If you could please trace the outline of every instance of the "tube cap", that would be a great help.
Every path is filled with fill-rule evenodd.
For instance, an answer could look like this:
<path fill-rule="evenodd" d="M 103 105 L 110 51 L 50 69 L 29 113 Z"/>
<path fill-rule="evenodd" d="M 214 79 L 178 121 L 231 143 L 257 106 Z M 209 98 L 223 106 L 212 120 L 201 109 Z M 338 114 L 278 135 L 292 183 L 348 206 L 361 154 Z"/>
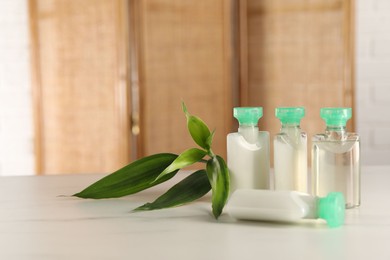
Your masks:
<path fill-rule="evenodd" d="M 329 227 L 338 227 L 344 224 L 345 214 L 345 200 L 343 194 L 340 192 L 331 192 L 325 197 L 319 199 L 317 207 L 318 212 L 318 216 L 326 221 Z"/>
<path fill-rule="evenodd" d="M 235 107 L 233 110 L 234 117 L 238 120 L 240 125 L 253 126 L 257 125 L 258 124 L 258 120 L 263 116 L 263 108 L 261 107 Z"/>
<path fill-rule="evenodd" d="M 324 120 L 327 126 L 346 126 L 346 122 L 352 117 L 352 109 L 350 108 L 321 108 L 320 113 L 321 118 Z"/>
<path fill-rule="evenodd" d="M 281 123 L 284 124 L 288 123 L 293 124 L 300 124 L 301 119 L 305 116 L 305 108 L 303 107 L 279 107 L 275 109 L 275 116 L 280 119 Z"/>

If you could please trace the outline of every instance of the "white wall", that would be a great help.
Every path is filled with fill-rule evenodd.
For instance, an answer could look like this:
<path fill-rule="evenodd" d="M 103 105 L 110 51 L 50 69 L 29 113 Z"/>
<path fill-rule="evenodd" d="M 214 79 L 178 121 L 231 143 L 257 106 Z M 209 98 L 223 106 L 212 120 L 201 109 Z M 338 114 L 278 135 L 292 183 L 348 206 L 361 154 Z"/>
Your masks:
<path fill-rule="evenodd" d="M 356 109 L 355 114 L 357 122 L 357 131 L 362 137 L 362 160 L 364 164 L 390 164 L 390 0 L 356 0 L 356 18 L 357 22 L 356 35 Z M 34 173 L 33 132 L 31 95 L 29 63 L 29 46 L 27 0 L 0 0 L 0 175 L 30 175 Z"/>
<path fill-rule="evenodd" d="M 0 0 L 0 175 L 29 175 L 34 174 L 33 134 L 32 115 L 32 107 L 30 81 L 29 66 L 29 46 L 27 0 Z"/>
<path fill-rule="evenodd" d="M 362 142 L 362 162 L 365 164 L 390 164 L 390 0 L 356 0 L 356 20 L 357 24 L 356 33 L 356 82 L 357 132 L 360 134 Z"/>

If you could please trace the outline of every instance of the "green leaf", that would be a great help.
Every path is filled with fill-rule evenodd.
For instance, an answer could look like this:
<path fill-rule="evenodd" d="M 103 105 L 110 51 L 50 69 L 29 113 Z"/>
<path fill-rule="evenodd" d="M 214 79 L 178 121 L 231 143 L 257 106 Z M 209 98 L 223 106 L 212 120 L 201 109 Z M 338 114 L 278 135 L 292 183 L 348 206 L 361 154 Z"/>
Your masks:
<path fill-rule="evenodd" d="M 156 179 L 156 181 L 158 180 L 167 174 L 193 164 L 201 160 L 207 153 L 206 151 L 198 149 L 199 148 L 192 148 L 187 150 L 182 153 L 166 168 L 164 170 Z"/>
<path fill-rule="evenodd" d="M 206 144 L 211 148 L 208 150 L 211 150 L 212 142 L 215 134 L 215 130 L 213 130 L 209 136 L 206 141 Z"/>
<path fill-rule="evenodd" d="M 211 134 L 211 133 L 207 125 L 198 117 L 192 115 L 188 112 L 184 102 L 182 102 L 182 107 L 187 119 L 187 127 L 193 140 L 201 147 L 209 151 L 210 147 L 208 141 Z"/>
<path fill-rule="evenodd" d="M 198 199 L 202 197 L 210 191 L 211 187 L 205 170 L 198 170 L 187 177 L 175 185 L 162 195 L 153 202 L 151 203 L 147 203 L 133 210 L 134 211 L 141 211 L 161 209 L 166 208 L 178 206 L 191 202 Z"/>
<path fill-rule="evenodd" d="M 136 193 L 166 181 L 174 176 L 177 171 L 172 172 L 164 176 L 160 179 L 152 183 L 161 172 L 175 160 L 178 156 L 174 154 L 165 153 L 161 153 L 142 158 L 136 161 L 103 178 L 89 186 L 82 191 L 73 195 L 74 196 L 82 198 L 92 198 L 96 199 L 105 198 L 111 198 L 120 197 Z"/>
<path fill-rule="evenodd" d="M 217 155 L 208 160 L 206 168 L 207 173 L 212 189 L 212 208 L 213 214 L 216 219 L 220 216 L 226 203 L 229 194 L 230 184 L 229 171 L 223 158 Z"/>

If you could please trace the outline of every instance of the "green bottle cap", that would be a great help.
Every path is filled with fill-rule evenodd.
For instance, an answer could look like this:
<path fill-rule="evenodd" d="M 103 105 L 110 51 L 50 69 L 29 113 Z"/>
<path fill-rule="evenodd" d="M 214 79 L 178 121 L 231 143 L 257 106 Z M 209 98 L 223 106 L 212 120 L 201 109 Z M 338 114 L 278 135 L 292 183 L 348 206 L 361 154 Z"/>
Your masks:
<path fill-rule="evenodd" d="M 329 227 L 338 227 L 344 224 L 345 214 L 345 200 L 343 194 L 339 192 L 331 192 L 324 198 L 320 198 L 317 205 L 317 211 L 319 218 L 326 220 Z"/>
<path fill-rule="evenodd" d="M 256 126 L 258 124 L 258 120 L 263 116 L 263 108 L 261 107 L 235 107 L 233 110 L 234 117 L 238 120 L 240 125 L 252 126 Z"/>
<path fill-rule="evenodd" d="M 352 114 L 352 109 L 350 108 L 321 108 L 320 113 L 321 118 L 324 120 L 327 126 L 346 126 L 346 122 L 351 118 Z"/>
<path fill-rule="evenodd" d="M 305 115 L 305 111 L 304 107 L 279 107 L 275 109 L 275 116 L 280 119 L 281 123 L 284 124 L 297 124 L 299 125 L 301 120 Z"/>

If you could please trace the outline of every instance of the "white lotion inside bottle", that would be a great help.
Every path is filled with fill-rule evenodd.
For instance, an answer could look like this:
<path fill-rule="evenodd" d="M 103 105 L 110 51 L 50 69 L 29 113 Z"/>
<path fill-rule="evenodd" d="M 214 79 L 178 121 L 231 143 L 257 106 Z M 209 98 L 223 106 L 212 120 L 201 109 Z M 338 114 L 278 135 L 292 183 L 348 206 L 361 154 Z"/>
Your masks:
<path fill-rule="evenodd" d="M 237 133 L 230 133 L 227 137 L 227 161 L 231 179 L 231 191 L 242 188 L 263 189 L 269 189 L 269 133 L 264 131 L 259 131 L 257 124 L 259 119 L 262 117 L 262 108 L 258 107 L 254 107 L 250 108 L 234 108 L 234 117 L 238 119 L 240 125 Z"/>
<path fill-rule="evenodd" d="M 302 107 L 278 107 L 275 111 L 275 116 L 281 120 L 281 129 L 274 139 L 274 184 L 275 190 L 293 190 L 308 193 L 307 156 L 307 135 L 300 129 L 300 122 L 305 114 L 305 109 Z"/>

